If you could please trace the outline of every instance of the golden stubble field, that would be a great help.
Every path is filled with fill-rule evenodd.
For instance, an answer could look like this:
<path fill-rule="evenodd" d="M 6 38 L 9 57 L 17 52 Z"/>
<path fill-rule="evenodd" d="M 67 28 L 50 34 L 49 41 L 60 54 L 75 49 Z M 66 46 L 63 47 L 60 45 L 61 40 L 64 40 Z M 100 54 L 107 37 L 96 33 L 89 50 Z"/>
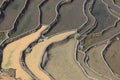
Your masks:
<path fill-rule="evenodd" d="M 73 34 L 77 31 L 74 30 L 72 31 L 66 32 L 59 34 L 56 35 L 48 39 L 46 39 L 42 42 L 38 43 L 34 48 L 33 46 L 32 52 L 27 55 L 26 58 L 26 63 L 29 68 L 33 73 L 34 74 L 40 79 L 43 80 L 51 80 L 51 78 L 46 74 L 44 72 L 40 67 L 40 62 L 41 64 L 43 54 L 44 54 L 47 47 L 51 44 L 55 42 L 61 41 L 65 39 L 72 34 Z"/>
<path fill-rule="evenodd" d="M 21 53 L 24 49 L 26 49 L 28 45 L 34 41 L 39 37 L 41 32 L 46 29 L 46 26 L 42 26 L 39 30 L 34 33 L 33 33 L 29 35 L 19 39 L 11 43 L 6 46 L 3 52 L 3 57 L 2 68 L 5 69 L 13 68 L 16 69 L 16 78 L 22 78 L 22 80 L 31 80 L 32 79 L 22 68 L 19 61 L 20 61 Z"/>

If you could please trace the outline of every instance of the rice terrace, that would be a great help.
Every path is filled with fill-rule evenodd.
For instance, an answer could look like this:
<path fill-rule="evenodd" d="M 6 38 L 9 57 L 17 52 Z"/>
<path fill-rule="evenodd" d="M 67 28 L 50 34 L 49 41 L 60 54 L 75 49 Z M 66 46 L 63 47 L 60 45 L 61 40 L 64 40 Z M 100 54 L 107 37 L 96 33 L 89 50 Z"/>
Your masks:
<path fill-rule="evenodd" d="M 0 0 L 0 80 L 120 80 L 120 0 Z"/>

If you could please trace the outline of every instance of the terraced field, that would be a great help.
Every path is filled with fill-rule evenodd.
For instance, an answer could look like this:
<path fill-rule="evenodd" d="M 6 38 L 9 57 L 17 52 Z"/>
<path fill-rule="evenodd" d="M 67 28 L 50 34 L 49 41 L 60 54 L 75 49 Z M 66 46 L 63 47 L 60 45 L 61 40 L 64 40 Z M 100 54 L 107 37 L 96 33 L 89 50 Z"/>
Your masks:
<path fill-rule="evenodd" d="M 68 5 L 63 5 L 63 7 L 61 7 L 59 12 L 60 16 L 61 17 L 57 19 L 60 21 L 56 24 L 51 26 L 52 30 L 51 28 L 47 35 L 48 36 L 61 32 L 63 32 L 63 30 L 66 31 L 73 29 L 79 28 L 84 22 L 86 20 L 84 15 L 82 11 L 83 6 L 82 8 L 83 5 L 82 5 L 84 1 L 85 0 L 74 0 L 73 2 Z"/>
<path fill-rule="evenodd" d="M 117 19 L 117 18 L 109 13 L 107 8 L 104 3 L 100 0 L 95 0 L 95 2 L 94 7 L 92 13 L 94 17 L 95 15 L 96 21 L 97 19 L 98 25 L 96 26 L 97 28 L 93 31 L 95 32 L 99 32 L 104 29 L 107 28 L 108 28 L 112 25 L 114 24 Z M 98 6 L 100 7 L 97 7 Z"/>
<path fill-rule="evenodd" d="M 116 5 L 120 6 L 120 0 L 114 0 L 115 4 L 118 4 Z"/>
<path fill-rule="evenodd" d="M 119 48 L 120 44 L 119 40 L 120 40 L 120 0 L 0 0 L 0 80 L 120 80 L 120 61 L 119 63 L 120 52 Z"/>
<path fill-rule="evenodd" d="M 108 48 L 105 54 L 105 59 L 112 70 L 113 72 L 119 75 L 120 73 L 119 69 L 120 71 L 120 65 L 118 64 L 120 64 L 118 60 L 119 60 L 119 55 L 120 57 L 119 52 L 120 52 L 119 49 L 120 41 L 119 40 L 119 36 L 114 39 L 116 40 L 112 40 L 112 42 L 110 46 Z M 113 62 L 114 62 L 114 63 L 113 64 Z"/>
<path fill-rule="evenodd" d="M 3 69 L 7 69 L 11 68 L 16 69 L 16 78 L 21 78 L 23 80 L 31 80 L 32 79 L 22 68 L 20 64 L 20 58 L 22 53 L 21 53 L 26 47 L 27 49 L 27 47 L 30 43 L 34 41 L 39 37 L 41 33 L 46 27 L 47 26 L 44 26 L 36 32 L 28 36 L 22 38 L 6 46 L 6 47 L 3 52 L 4 53 L 3 58 L 2 67 Z"/>
<path fill-rule="evenodd" d="M 75 41 L 72 37 L 72 39 L 67 40 L 69 41 L 64 41 L 61 43 L 57 43 L 52 45 L 52 47 L 47 47 L 49 48 L 47 54 L 48 52 L 48 61 L 46 67 L 45 65 L 45 70 L 55 78 L 55 80 L 79 80 L 77 79 L 84 80 L 89 80 L 84 74 L 80 68 L 75 62 L 74 58 L 74 54 L 76 43 L 76 39 Z M 56 66 L 56 68 L 53 67 Z"/>
<path fill-rule="evenodd" d="M 46 49 L 48 46 L 49 45 L 55 42 L 58 42 L 63 40 L 69 36 L 70 35 L 75 33 L 75 31 L 69 31 L 71 32 L 67 32 L 60 34 L 56 35 L 53 37 L 49 39 L 45 39 L 44 41 L 39 43 L 35 46 L 31 52 L 32 53 L 29 53 L 26 57 L 26 63 L 29 68 L 38 78 L 38 79 L 45 80 L 52 80 L 43 72 L 42 68 L 40 68 L 40 64 L 41 62 L 41 66 L 45 66 L 43 65 L 47 62 L 45 61 L 47 59 L 45 57 L 45 60 L 43 60 L 43 62 L 42 64 L 43 55 L 44 54 Z M 34 66 L 33 64 L 34 62 Z"/>
<path fill-rule="evenodd" d="M 12 28 L 13 26 L 14 21 L 15 21 L 17 16 L 20 12 L 24 5 L 26 0 L 21 0 L 19 1 L 15 0 L 9 4 L 5 10 L 4 13 L 5 16 L 1 22 L 0 20 L 0 31 L 8 30 Z"/>
<path fill-rule="evenodd" d="M 16 26 L 14 26 L 13 30 L 11 31 L 14 31 L 9 33 L 11 38 L 15 37 L 24 33 L 32 30 L 33 29 L 34 29 L 39 26 L 39 22 L 40 16 L 39 18 L 40 15 L 39 10 L 39 6 L 42 2 L 42 0 L 37 0 L 33 1 L 29 1 L 25 4 L 29 6 L 30 7 L 24 7 L 25 9 L 23 13 L 21 14 L 23 15 L 21 19 L 19 20 L 21 21 L 17 21 L 20 23 Z"/>

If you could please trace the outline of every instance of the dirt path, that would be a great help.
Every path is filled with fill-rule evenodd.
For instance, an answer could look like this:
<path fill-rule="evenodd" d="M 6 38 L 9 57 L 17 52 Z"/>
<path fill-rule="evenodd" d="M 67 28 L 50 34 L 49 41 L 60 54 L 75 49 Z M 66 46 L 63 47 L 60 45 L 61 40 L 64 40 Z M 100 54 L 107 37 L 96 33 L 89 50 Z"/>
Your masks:
<path fill-rule="evenodd" d="M 19 61 L 21 60 L 19 59 L 21 55 L 21 52 L 26 48 L 27 48 L 28 45 L 34 41 L 39 37 L 41 32 L 46 29 L 46 26 L 42 26 L 39 30 L 34 33 L 31 34 L 22 38 L 11 43 L 7 45 L 3 52 L 3 57 L 2 68 L 5 69 L 12 68 L 16 69 L 16 78 L 20 78 L 19 77 L 23 79 L 21 80 L 31 80 L 32 79 L 22 68 Z"/>

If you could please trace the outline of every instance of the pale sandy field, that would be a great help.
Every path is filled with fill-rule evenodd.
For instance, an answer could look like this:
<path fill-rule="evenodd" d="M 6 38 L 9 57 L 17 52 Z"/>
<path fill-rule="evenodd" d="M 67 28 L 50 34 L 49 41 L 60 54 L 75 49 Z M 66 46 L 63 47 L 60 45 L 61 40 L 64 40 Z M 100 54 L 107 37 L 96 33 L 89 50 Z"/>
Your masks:
<path fill-rule="evenodd" d="M 46 39 L 42 42 L 38 43 L 35 47 L 34 46 L 32 52 L 26 56 L 26 63 L 30 70 L 41 80 L 51 80 L 51 78 L 43 72 L 43 71 L 40 67 L 40 62 L 41 64 L 43 53 L 44 55 L 45 50 L 47 47 L 49 45 L 54 42 L 57 42 L 63 40 L 70 35 L 75 33 L 76 31 L 75 30 L 73 31 L 65 32 L 54 36 L 48 39 Z"/>
<path fill-rule="evenodd" d="M 45 70 L 49 73 L 57 80 L 89 80 L 84 74 L 82 71 L 83 70 L 79 67 L 81 66 L 78 66 L 74 59 L 74 55 L 76 43 L 76 40 L 72 38 L 73 39 L 69 39 L 69 40 L 62 43 L 58 43 L 58 44 L 56 43 L 54 47 L 54 45 L 48 50 L 49 58 L 48 62 L 45 68 Z"/>
<path fill-rule="evenodd" d="M 31 80 L 31 78 L 22 68 L 19 61 L 20 61 L 21 52 L 26 48 L 27 48 L 27 47 L 30 43 L 34 41 L 39 37 L 41 32 L 45 29 L 46 29 L 46 26 L 41 26 L 43 27 L 36 32 L 22 38 L 11 43 L 6 46 L 3 52 L 3 57 L 2 68 L 5 69 L 12 68 L 16 69 L 16 78 L 20 78 L 19 77 L 23 79 L 21 80 Z"/>

